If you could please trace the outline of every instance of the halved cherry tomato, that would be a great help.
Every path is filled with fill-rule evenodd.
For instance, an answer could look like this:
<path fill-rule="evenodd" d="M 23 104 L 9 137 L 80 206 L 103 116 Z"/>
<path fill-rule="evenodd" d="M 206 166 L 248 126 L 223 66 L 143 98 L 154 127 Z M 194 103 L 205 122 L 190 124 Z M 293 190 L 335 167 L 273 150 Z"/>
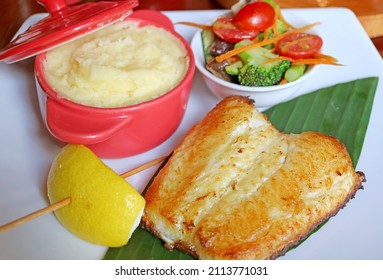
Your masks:
<path fill-rule="evenodd" d="M 242 30 L 249 31 L 259 31 L 257 32 L 263 31 L 268 28 L 273 24 L 275 17 L 275 10 L 270 4 L 266 2 L 259 1 L 257 2 L 249 3 L 239 10 L 237 14 L 233 17 L 233 24 Z"/>
<path fill-rule="evenodd" d="M 307 58 L 311 57 L 321 49 L 323 43 L 322 38 L 318 36 L 313 34 L 303 33 L 292 33 L 287 35 L 279 41 L 278 41 L 276 45 L 276 49 L 279 55 L 286 56 L 295 59 Z"/>
<path fill-rule="evenodd" d="M 216 19 L 212 27 L 215 34 L 220 38 L 225 41 L 229 43 L 236 43 L 242 40 L 247 39 L 251 39 L 255 38 L 258 34 L 260 32 L 251 32 L 242 30 L 235 26 L 232 22 L 233 18 L 224 16 Z"/>

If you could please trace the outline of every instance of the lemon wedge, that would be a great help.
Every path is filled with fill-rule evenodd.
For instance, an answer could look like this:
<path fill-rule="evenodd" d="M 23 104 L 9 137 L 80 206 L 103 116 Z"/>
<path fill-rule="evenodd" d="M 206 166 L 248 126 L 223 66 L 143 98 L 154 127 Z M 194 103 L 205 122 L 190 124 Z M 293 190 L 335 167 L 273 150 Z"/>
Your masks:
<path fill-rule="evenodd" d="M 139 224 L 145 204 L 145 200 L 133 187 L 99 159 L 90 149 L 83 145 L 67 144 L 54 159 L 48 175 L 47 184 L 48 195 L 51 205 L 66 198 L 70 197 L 70 204 L 55 211 L 56 217 L 67 229 L 80 238 L 92 243 L 110 247 L 118 247 L 126 244 L 134 231 Z"/>

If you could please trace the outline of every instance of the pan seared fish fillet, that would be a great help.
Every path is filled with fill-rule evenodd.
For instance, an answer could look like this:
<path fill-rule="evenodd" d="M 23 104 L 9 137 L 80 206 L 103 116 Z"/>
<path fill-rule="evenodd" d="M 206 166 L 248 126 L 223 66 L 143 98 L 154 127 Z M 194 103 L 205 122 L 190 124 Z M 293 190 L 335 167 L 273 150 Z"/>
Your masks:
<path fill-rule="evenodd" d="M 330 217 L 337 213 L 362 185 L 364 173 L 355 171 L 348 153 L 344 145 L 333 137 L 316 132 L 305 132 L 301 134 L 286 134 L 279 131 L 271 124 L 265 115 L 257 111 L 250 99 L 238 96 L 224 99 L 200 122 L 191 129 L 156 177 L 145 195 L 146 205 L 141 225 L 163 240 L 167 249 L 178 248 L 200 259 L 275 259 L 308 235 L 316 227 Z"/>

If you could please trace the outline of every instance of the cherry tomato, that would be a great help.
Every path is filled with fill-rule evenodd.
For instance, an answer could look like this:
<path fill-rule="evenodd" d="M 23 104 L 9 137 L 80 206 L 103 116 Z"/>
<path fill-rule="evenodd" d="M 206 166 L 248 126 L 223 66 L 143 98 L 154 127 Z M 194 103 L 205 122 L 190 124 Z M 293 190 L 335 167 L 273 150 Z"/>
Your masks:
<path fill-rule="evenodd" d="M 216 35 L 223 40 L 229 43 L 236 43 L 242 40 L 247 39 L 251 39 L 255 38 L 258 34 L 260 32 L 251 32 L 242 30 L 235 26 L 232 22 L 233 18 L 231 17 L 218 17 L 213 24 L 213 30 Z"/>
<path fill-rule="evenodd" d="M 239 10 L 237 14 L 233 17 L 233 24 L 242 30 L 249 31 L 259 31 L 257 32 L 263 31 L 272 25 L 274 21 L 275 17 L 275 10 L 270 4 L 266 2 L 259 1 L 257 2 L 249 3 Z"/>
<path fill-rule="evenodd" d="M 302 33 L 292 33 L 287 35 L 283 38 L 276 44 L 276 48 L 279 55 L 286 56 L 295 59 L 307 58 L 311 57 L 321 49 L 323 43 L 322 38 L 314 34 Z"/>

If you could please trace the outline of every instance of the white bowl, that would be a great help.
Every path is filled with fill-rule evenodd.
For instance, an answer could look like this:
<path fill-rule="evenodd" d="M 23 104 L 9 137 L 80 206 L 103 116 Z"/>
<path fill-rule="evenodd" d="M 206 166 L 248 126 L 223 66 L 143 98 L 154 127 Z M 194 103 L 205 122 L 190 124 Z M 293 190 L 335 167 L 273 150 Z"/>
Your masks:
<path fill-rule="evenodd" d="M 228 96 L 237 95 L 247 96 L 255 101 L 255 106 L 260 110 L 265 109 L 292 98 L 294 95 L 307 80 L 310 80 L 310 78 L 319 66 L 317 65 L 308 67 L 304 75 L 295 81 L 280 85 L 257 87 L 244 86 L 223 80 L 215 76 L 205 68 L 205 60 L 202 46 L 201 31 L 199 30 L 194 35 L 191 42 L 191 47 L 194 53 L 196 67 L 202 75 L 204 81 L 211 92 L 216 96 L 220 98 L 223 98 Z M 287 21 L 295 27 L 301 27 L 309 23 L 292 13 L 286 12 L 283 14 Z M 316 29 L 314 28 L 307 32 L 310 33 L 319 35 Z"/>

